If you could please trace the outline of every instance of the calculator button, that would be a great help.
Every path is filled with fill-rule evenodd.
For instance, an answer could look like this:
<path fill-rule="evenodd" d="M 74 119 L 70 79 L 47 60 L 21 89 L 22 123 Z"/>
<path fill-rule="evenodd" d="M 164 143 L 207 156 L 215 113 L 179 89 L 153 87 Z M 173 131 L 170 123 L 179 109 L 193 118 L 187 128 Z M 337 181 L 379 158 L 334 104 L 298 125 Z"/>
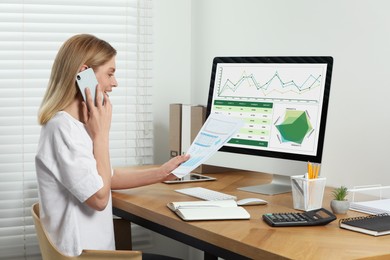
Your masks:
<path fill-rule="evenodd" d="M 281 215 L 283 219 L 283 220 L 288 221 L 289 219 L 287 215 L 285 214 L 281 214 Z"/>
<path fill-rule="evenodd" d="M 267 217 L 272 220 L 277 220 L 277 217 L 273 214 L 266 214 L 266 218 Z"/>
<path fill-rule="evenodd" d="M 291 213 L 287 214 L 287 215 L 291 221 L 296 221 L 297 219 L 295 215 Z"/>
<path fill-rule="evenodd" d="M 276 214 L 275 216 L 279 221 L 283 220 L 283 218 L 280 214 Z"/>

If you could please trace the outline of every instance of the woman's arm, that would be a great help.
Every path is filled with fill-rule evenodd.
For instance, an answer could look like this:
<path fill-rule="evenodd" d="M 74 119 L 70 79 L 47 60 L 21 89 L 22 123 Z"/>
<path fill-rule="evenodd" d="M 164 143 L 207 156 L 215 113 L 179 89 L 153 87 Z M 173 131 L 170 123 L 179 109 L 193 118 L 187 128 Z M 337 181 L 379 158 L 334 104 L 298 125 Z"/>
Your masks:
<path fill-rule="evenodd" d="M 103 187 L 92 196 L 85 201 L 92 208 L 96 210 L 104 210 L 108 202 L 111 190 L 111 166 L 109 152 L 109 132 L 111 124 L 112 110 L 112 105 L 107 94 L 104 99 L 104 105 L 102 105 L 102 99 L 101 95 L 97 95 L 96 100 L 97 107 L 94 106 L 94 100 L 92 100 L 91 94 L 89 88 L 86 90 L 87 104 L 83 102 L 83 121 L 92 140 L 93 144 L 93 152 L 97 165 L 97 170 L 103 181 Z M 101 88 L 98 84 L 97 90 L 101 93 Z"/>
<path fill-rule="evenodd" d="M 167 162 L 159 167 L 150 168 L 146 169 L 139 169 L 135 170 L 130 168 L 128 169 L 124 168 L 116 169 L 114 170 L 114 174 L 111 180 L 111 189 L 115 190 L 118 189 L 125 189 L 143 186 L 168 180 L 177 178 L 171 172 L 175 169 L 182 163 L 189 159 L 188 155 L 178 156 L 171 159 Z"/>

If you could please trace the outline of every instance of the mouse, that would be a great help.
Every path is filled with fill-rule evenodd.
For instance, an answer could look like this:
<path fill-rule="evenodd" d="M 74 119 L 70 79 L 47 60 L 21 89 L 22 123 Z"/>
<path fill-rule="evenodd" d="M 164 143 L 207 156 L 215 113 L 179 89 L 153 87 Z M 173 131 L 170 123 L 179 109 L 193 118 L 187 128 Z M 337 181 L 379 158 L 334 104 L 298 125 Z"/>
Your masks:
<path fill-rule="evenodd" d="M 242 199 L 237 201 L 237 205 L 241 206 L 252 205 L 264 205 L 268 203 L 267 201 L 257 198 L 244 198 L 246 199 Z"/>

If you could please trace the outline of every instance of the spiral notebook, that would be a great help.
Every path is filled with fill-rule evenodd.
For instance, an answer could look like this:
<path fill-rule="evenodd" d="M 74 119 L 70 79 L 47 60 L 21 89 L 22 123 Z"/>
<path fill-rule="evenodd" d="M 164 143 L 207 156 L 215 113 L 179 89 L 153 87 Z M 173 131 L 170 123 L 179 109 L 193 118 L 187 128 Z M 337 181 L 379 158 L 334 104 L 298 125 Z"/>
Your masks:
<path fill-rule="evenodd" d="M 340 219 L 339 224 L 340 228 L 342 228 L 363 233 L 368 234 L 374 236 L 380 236 L 390 234 L 390 215 L 386 213 L 382 214 L 368 216 L 352 218 Z"/>

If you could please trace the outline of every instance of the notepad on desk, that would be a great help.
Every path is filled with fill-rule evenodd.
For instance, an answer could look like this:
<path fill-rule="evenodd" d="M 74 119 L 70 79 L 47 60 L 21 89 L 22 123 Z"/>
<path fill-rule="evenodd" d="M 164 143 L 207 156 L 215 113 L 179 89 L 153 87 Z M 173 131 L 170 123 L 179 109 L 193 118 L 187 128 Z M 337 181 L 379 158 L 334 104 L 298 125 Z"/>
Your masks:
<path fill-rule="evenodd" d="M 380 215 L 375 215 L 363 217 L 351 218 L 341 219 L 339 223 L 340 227 L 346 229 L 363 233 L 375 236 L 378 236 L 390 234 L 390 214 L 378 214 Z"/>
<path fill-rule="evenodd" d="M 236 201 L 232 200 L 222 200 L 218 201 L 196 201 L 174 202 L 168 203 L 167 207 L 177 214 L 181 218 L 186 221 L 203 220 L 220 220 L 249 219 L 250 215 L 244 208 L 237 205 Z"/>

